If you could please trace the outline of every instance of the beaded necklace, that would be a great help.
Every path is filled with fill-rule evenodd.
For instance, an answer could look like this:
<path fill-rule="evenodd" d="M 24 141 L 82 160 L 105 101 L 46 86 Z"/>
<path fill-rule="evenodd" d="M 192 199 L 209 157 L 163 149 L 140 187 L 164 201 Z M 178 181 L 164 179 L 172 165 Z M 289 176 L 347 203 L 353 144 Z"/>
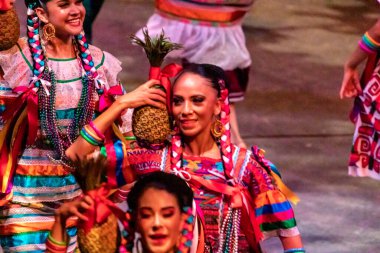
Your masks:
<path fill-rule="evenodd" d="M 54 148 L 58 157 L 56 158 L 49 157 L 53 160 L 61 163 L 67 165 L 67 159 L 65 155 L 65 151 L 79 135 L 80 130 L 91 121 L 94 113 L 95 105 L 95 97 L 94 90 L 95 92 L 94 80 L 87 75 L 80 60 L 75 42 L 75 40 L 73 40 L 74 47 L 79 66 L 81 69 L 82 75 L 81 79 L 82 83 L 82 90 L 78 105 L 74 111 L 74 116 L 66 131 L 64 131 L 64 127 L 59 125 L 58 123 L 56 111 L 56 92 L 57 82 L 56 75 L 49 65 L 48 57 L 45 57 L 45 69 L 41 79 L 49 81 L 51 85 L 47 89 L 50 94 L 49 94 L 43 89 L 38 89 L 39 109 L 39 115 L 42 131 Z"/>
<path fill-rule="evenodd" d="M 228 207 L 228 210 L 225 216 L 223 210 L 224 205 L 220 202 L 219 216 L 218 220 L 219 226 L 219 233 L 218 248 L 216 253 L 238 253 L 240 225 L 241 217 L 241 209 L 237 208 Z M 181 170 L 177 172 L 181 178 L 186 180 L 186 176 L 187 177 L 191 178 L 191 175 L 186 172 L 182 167 L 183 163 L 183 157 L 184 151 L 181 154 Z M 215 174 L 210 171 L 208 172 L 214 175 L 220 177 L 218 178 L 223 178 L 223 176 Z M 221 152 L 220 142 L 217 142 L 219 152 Z M 232 182 L 230 180 L 226 180 L 226 183 Z M 226 196 L 222 195 L 222 199 Z"/>

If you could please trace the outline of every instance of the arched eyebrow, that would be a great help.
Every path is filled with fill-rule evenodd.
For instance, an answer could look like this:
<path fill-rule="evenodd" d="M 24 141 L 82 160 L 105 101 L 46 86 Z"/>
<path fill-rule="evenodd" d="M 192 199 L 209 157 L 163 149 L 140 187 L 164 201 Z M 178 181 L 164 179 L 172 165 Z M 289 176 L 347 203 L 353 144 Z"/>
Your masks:
<path fill-rule="evenodd" d="M 175 209 L 175 206 L 166 206 L 160 209 L 162 211 L 168 210 Z M 150 207 L 146 206 L 141 206 L 143 207 L 139 207 L 139 210 L 145 210 L 152 211 L 154 210 Z"/>
<path fill-rule="evenodd" d="M 60 0 L 56 3 L 58 4 L 63 3 L 68 3 L 71 1 L 67 0 Z"/>

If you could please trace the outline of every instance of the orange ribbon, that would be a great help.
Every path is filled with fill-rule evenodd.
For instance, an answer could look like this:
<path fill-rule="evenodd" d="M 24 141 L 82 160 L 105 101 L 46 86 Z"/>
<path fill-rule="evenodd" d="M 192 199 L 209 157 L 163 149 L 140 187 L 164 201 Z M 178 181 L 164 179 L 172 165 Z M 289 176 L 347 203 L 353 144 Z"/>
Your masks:
<path fill-rule="evenodd" d="M 222 8 L 208 7 L 204 5 L 202 6 L 197 6 L 193 4 L 185 3 L 179 1 L 160 0 L 156 0 L 156 8 L 161 11 L 168 13 L 175 16 L 189 19 L 206 21 L 223 23 L 226 22 L 232 22 L 240 19 L 244 17 L 247 12 L 249 5 L 245 7 L 238 9 L 234 8 L 230 8 L 223 6 Z M 181 2 L 179 6 L 178 2 Z"/>

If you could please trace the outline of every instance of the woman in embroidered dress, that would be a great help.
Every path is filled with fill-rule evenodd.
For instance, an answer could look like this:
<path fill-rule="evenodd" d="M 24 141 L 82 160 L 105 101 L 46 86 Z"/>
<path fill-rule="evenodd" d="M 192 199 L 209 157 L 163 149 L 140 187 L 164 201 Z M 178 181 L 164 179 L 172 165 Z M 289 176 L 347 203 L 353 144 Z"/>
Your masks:
<path fill-rule="evenodd" d="M 207 63 L 217 65 L 223 68 L 229 81 L 229 88 L 231 116 L 230 118 L 231 126 L 231 134 L 233 143 L 241 147 L 247 147 L 240 134 L 235 108 L 235 103 L 243 101 L 249 81 L 249 72 L 251 64 L 251 59 L 250 54 L 246 46 L 246 41 L 242 26 L 243 19 L 252 7 L 254 0 L 236 0 L 232 1 L 200 0 L 155 0 L 155 13 L 148 19 L 146 26 L 152 36 L 159 35 L 163 29 L 168 38 L 173 42 L 183 45 L 183 49 L 171 52 L 168 56 L 175 59 L 181 59 L 185 66 L 188 63 Z M 136 35 L 143 38 L 141 29 Z"/>
<path fill-rule="evenodd" d="M 71 200 L 81 195 L 81 191 L 71 172 L 71 168 L 65 155 L 65 150 L 77 137 L 82 127 L 89 123 L 97 113 L 107 107 L 113 100 L 113 95 L 122 95 L 122 88 L 117 79 L 117 75 L 121 70 L 120 62 L 110 54 L 88 44 L 82 31 L 85 11 L 81 0 L 26 0 L 27 12 L 27 38 L 19 39 L 16 45 L 8 50 L 0 52 L 0 65 L 4 73 L 5 82 L 1 82 L 0 93 L 1 109 L 0 120 L 0 185 L 1 189 L 0 196 L 1 203 L 0 216 L 0 244 L 5 252 L 44 252 L 46 239 L 54 221 L 54 212 L 64 201 Z M 149 103 L 149 98 L 153 92 L 154 99 L 165 101 L 165 96 L 154 89 L 147 89 L 156 82 L 153 80 L 143 85 L 132 93 L 143 93 L 145 103 Z M 76 220 L 70 219 L 67 224 L 67 232 L 70 238 L 67 252 L 73 252 L 76 247 Z M 127 124 L 121 124 L 121 132 L 129 131 Z M 128 112 L 122 114 L 123 119 L 127 118 Z M 158 103 L 152 101 L 152 106 Z"/>
<path fill-rule="evenodd" d="M 349 160 L 348 174 L 352 176 L 369 177 L 380 181 L 380 158 L 379 154 L 380 145 L 379 140 L 380 128 L 379 130 L 380 114 L 378 100 L 380 93 L 379 87 L 380 85 L 379 75 L 380 67 L 379 63 L 380 41 L 380 20 L 378 20 L 363 36 L 355 50 L 346 62 L 344 66 L 344 74 L 341 86 L 340 94 L 340 98 L 355 98 L 354 103 L 354 107 L 351 114 L 351 120 L 356 124 L 353 140 L 351 152 Z M 361 78 L 359 78 L 358 66 L 366 60 L 368 60 L 363 74 Z"/>
<path fill-rule="evenodd" d="M 174 83 L 172 105 L 176 126 L 170 145 L 162 150 L 151 150 L 140 148 L 133 141 L 126 150 L 128 163 L 124 165 L 123 172 L 118 175 L 132 174 L 138 177 L 157 170 L 173 173 L 187 180 L 194 192 L 198 218 L 195 227 L 195 238 L 193 250 L 197 250 L 208 252 L 225 252 L 229 249 L 233 252 L 261 252 L 259 243 L 262 239 L 272 236 L 279 236 L 286 252 L 305 252 L 303 248 L 300 235 L 296 225 L 292 208 L 286 197 L 278 188 L 280 181 L 277 176 L 273 173 L 271 164 L 263 158 L 262 151 L 256 148 L 251 151 L 232 145 L 230 141 L 229 109 L 228 94 L 226 87 L 226 79 L 222 69 L 213 65 L 205 64 L 191 64 L 184 69 Z M 94 120 L 94 124 L 99 133 L 105 131 L 120 112 L 126 109 L 130 105 L 123 96 L 118 98 L 107 111 Z M 94 149 L 84 138 L 80 138 L 65 152 L 69 157 L 84 156 Z M 114 155 L 107 152 L 107 156 L 110 160 Z"/>
<path fill-rule="evenodd" d="M 142 252 L 150 253 L 181 252 L 187 252 L 191 242 L 191 233 L 193 217 L 192 213 L 193 193 L 185 181 L 172 174 L 157 171 L 144 176 L 135 183 L 129 195 L 128 202 L 129 209 L 126 215 L 128 224 L 128 233 L 134 235 L 134 231 L 140 232 L 141 236 L 140 240 L 136 240 L 136 245 L 133 245 L 133 239 L 129 237 L 129 239 L 132 243 L 124 246 L 130 251 L 134 248 L 139 252 L 138 248 L 143 248 Z M 60 247 L 59 242 L 66 242 L 68 237 L 62 226 L 70 216 L 76 216 L 85 222 L 89 220 L 85 212 L 94 206 L 94 200 L 89 196 L 82 197 L 84 198 L 63 204 L 56 212 L 56 219 L 47 242 L 47 249 L 59 248 L 60 252 L 66 252 L 64 243 Z"/>

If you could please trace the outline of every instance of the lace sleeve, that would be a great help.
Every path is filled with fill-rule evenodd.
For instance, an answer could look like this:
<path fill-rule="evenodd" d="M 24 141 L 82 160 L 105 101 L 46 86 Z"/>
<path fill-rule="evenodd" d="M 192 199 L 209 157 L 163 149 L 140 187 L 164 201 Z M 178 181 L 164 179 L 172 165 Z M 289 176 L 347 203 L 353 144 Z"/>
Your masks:
<path fill-rule="evenodd" d="M 104 77 L 107 81 L 110 87 L 118 84 L 119 82 L 118 75 L 121 71 L 122 70 L 121 63 L 118 59 L 109 53 L 108 52 L 104 52 L 104 67 L 103 69 L 104 73 Z"/>
<path fill-rule="evenodd" d="M 122 70 L 121 63 L 118 59 L 111 54 L 107 52 L 103 51 L 98 48 L 94 46 L 90 45 L 90 48 L 93 59 L 97 70 L 102 79 L 105 81 L 107 86 L 109 87 L 117 85 L 119 82 L 118 75 L 121 71 Z"/>
<path fill-rule="evenodd" d="M 5 79 L 9 88 L 14 88 L 20 86 L 28 86 L 31 78 L 32 64 L 29 48 L 27 44 L 25 39 L 19 39 L 16 45 L 9 49 L 4 51 L 0 51 L 0 65 L 3 70 L 4 74 L 3 78 Z"/>

